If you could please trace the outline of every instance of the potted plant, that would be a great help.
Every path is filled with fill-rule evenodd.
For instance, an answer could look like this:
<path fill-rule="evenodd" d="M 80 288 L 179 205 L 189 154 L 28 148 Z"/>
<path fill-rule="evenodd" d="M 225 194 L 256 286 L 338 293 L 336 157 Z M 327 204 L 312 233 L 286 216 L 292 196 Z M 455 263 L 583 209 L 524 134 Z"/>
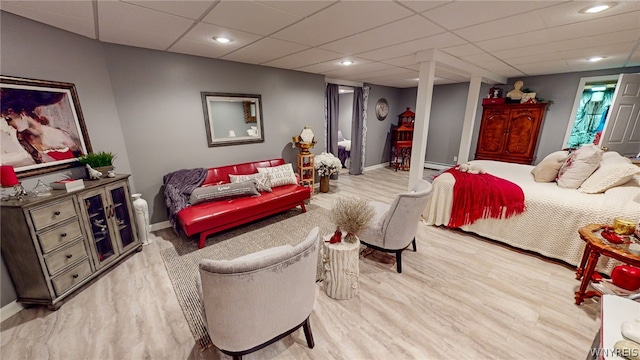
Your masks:
<path fill-rule="evenodd" d="M 93 169 L 101 172 L 103 176 L 106 176 L 108 171 L 113 170 L 113 160 L 118 156 L 110 152 L 100 151 L 101 152 L 89 153 L 79 158 L 78 157 L 78 161 L 85 166 L 89 165 Z"/>
<path fill-rule="evenodd" d="M 329 191 L 329 176 L 335 173 L 340 169 L 342 165 L 339 159 L 331 153 L 327 153 L 323 152 L 315 157 L 315 168 L 317 171 L 320 178 L 320 191 L 325 193 Z"/>

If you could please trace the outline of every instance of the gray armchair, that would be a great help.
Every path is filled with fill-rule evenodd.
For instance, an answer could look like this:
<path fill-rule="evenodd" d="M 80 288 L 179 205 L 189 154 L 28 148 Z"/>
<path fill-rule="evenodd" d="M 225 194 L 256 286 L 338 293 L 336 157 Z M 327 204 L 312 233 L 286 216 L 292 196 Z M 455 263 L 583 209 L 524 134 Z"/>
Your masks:
<path fill-rule="evenodd" d="M 417 251 L 415 237 L 420 219 L 422 213 L 426 207 L 428 201 L 432 194 L 432 184 L 424 180 L 420 180 L 410 192 L 400 194 L 396 197 L 391 205 L 379 202 L 371 202 L 375 210 L 375 214 L 369 226 L 358 235 L 362 244 L 380 251 L 396 253 L 396 266 L 398 274 L 402 272 L 401 257 L 402 252 L 409 244 L 413 244 L 413 251 Z"/>
<path fill-rule="evenodd" d="M 303 242 L 294 247 L 286 245 L 261 251 L 232 260 L 217 260 L 203 259 L 199 264 L 200 275 L 198 285 L 206 325 L 213 344 L 224 353 L 236 359 L 266 346 L 290 334 L 302 326 L 308 347 L 313 349 L 314 343 L 309 318 L 315 302 L 315 284 L 319 245 L 319 229 L 315 226 Z"/>

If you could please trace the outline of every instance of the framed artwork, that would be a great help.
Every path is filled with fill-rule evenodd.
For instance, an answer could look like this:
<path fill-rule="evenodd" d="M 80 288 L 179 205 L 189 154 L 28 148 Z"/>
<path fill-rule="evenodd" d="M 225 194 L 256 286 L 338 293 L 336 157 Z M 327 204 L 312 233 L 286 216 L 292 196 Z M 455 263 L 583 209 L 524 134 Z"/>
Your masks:
<path fill-rule="evenodd" d="M 520 103 L 536 103 L 536 93 L 534 92 L 530 93 L 523 93 Z"/>
<path fill-rule="evenodd" d="M 0 143 L 1 153 L 0 160 L 3 165 L 12 165 L 19 177 L 38 175 L 80 165 L 76 159 L 92 151 L 77 93 L 74 84 L 68 83 L 3 76 L 0 76 L 0 106 L 3 119 L 0 123 Z"/>

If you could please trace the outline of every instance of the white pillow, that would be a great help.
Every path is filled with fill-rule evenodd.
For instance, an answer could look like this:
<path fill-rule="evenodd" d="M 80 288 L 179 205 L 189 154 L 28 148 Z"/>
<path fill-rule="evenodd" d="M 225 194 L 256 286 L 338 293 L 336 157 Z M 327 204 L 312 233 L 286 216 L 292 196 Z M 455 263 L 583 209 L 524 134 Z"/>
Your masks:
<path fill-rule="evenodd" d="M 591 144 L 586 144 L 571 153 L 561 168 L 556 179 L 558 186 L 562 188 L 576 189 L 599 167 L 603 152 L 598 146 Z"/>
<path fill-rule="evenodd" d="M 272 192 L 270 180 L 266 173 L 256 173 L 254 174 L 245 175 L 241 174 L 229 174 L 230 182 L 233 183 L 239 183 L 251 180 L 256 180 L 256 187 L 258 191 Z"/>
<path fill-rule="evenodd" d="M 291 164 L 287 163 L 279 166 L 271 167 L 258 168 L 258 172 L 267 174 L 272 188 L 275 187 L 291 184 L 297 184 L 297 179 L 294 172 Z"/>
<path fill-rule="evenodd" d="M 632 164 L 632 161 L 628 158 L 625 157 L 614 151 L 609 151 L 604 153 L 602 157 L 601 163 L 600 165 L 612 164 L 617 163 L 628 164 Z"/>
<path fill-rule="evenodd" d="M 578 190 L 581 192 L 590 194 L 601 193 L 609 189 L 626 183 L 636 174 L 640 173 L 640 167 L 629 163 L 616 163 L 608 164 L 603 161 L 602 165 L 590 176 L 583 183 Z"/>
<path fill-rule="evenodd" d="M 568 156 L 568 151 L 557 151 L 548 155 L 537 165 L 533 168 L 531 172 L 533 174 L 535 182 L 551 182 L 555 180 L 557 176 L 560 169 L 564 163 Z"/>

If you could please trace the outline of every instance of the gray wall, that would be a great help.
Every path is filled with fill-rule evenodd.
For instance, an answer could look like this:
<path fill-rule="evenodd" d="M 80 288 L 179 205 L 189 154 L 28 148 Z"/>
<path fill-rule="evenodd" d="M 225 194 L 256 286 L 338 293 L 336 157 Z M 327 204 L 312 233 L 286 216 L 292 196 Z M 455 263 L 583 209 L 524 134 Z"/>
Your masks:
<path fill-rule="evenodd" d="M 398 115 L 404 112 L 406 108 L 413 105 L 400 98 L 400 89 L 376 85 L 369 85 L 370 89 L 367 107 L 367 137 L 365 159 L 365 167 L 389 162 L 390 134 L 390 130 L 391 124 L 398 125 Z M 378 120 L 375 114 L 375 108 L 377 101 L 381 98 L 385 98 L 389 105 L 389 115 L 382 121 Z M 416 99 L 413 99 L 414 104 Z"/>

